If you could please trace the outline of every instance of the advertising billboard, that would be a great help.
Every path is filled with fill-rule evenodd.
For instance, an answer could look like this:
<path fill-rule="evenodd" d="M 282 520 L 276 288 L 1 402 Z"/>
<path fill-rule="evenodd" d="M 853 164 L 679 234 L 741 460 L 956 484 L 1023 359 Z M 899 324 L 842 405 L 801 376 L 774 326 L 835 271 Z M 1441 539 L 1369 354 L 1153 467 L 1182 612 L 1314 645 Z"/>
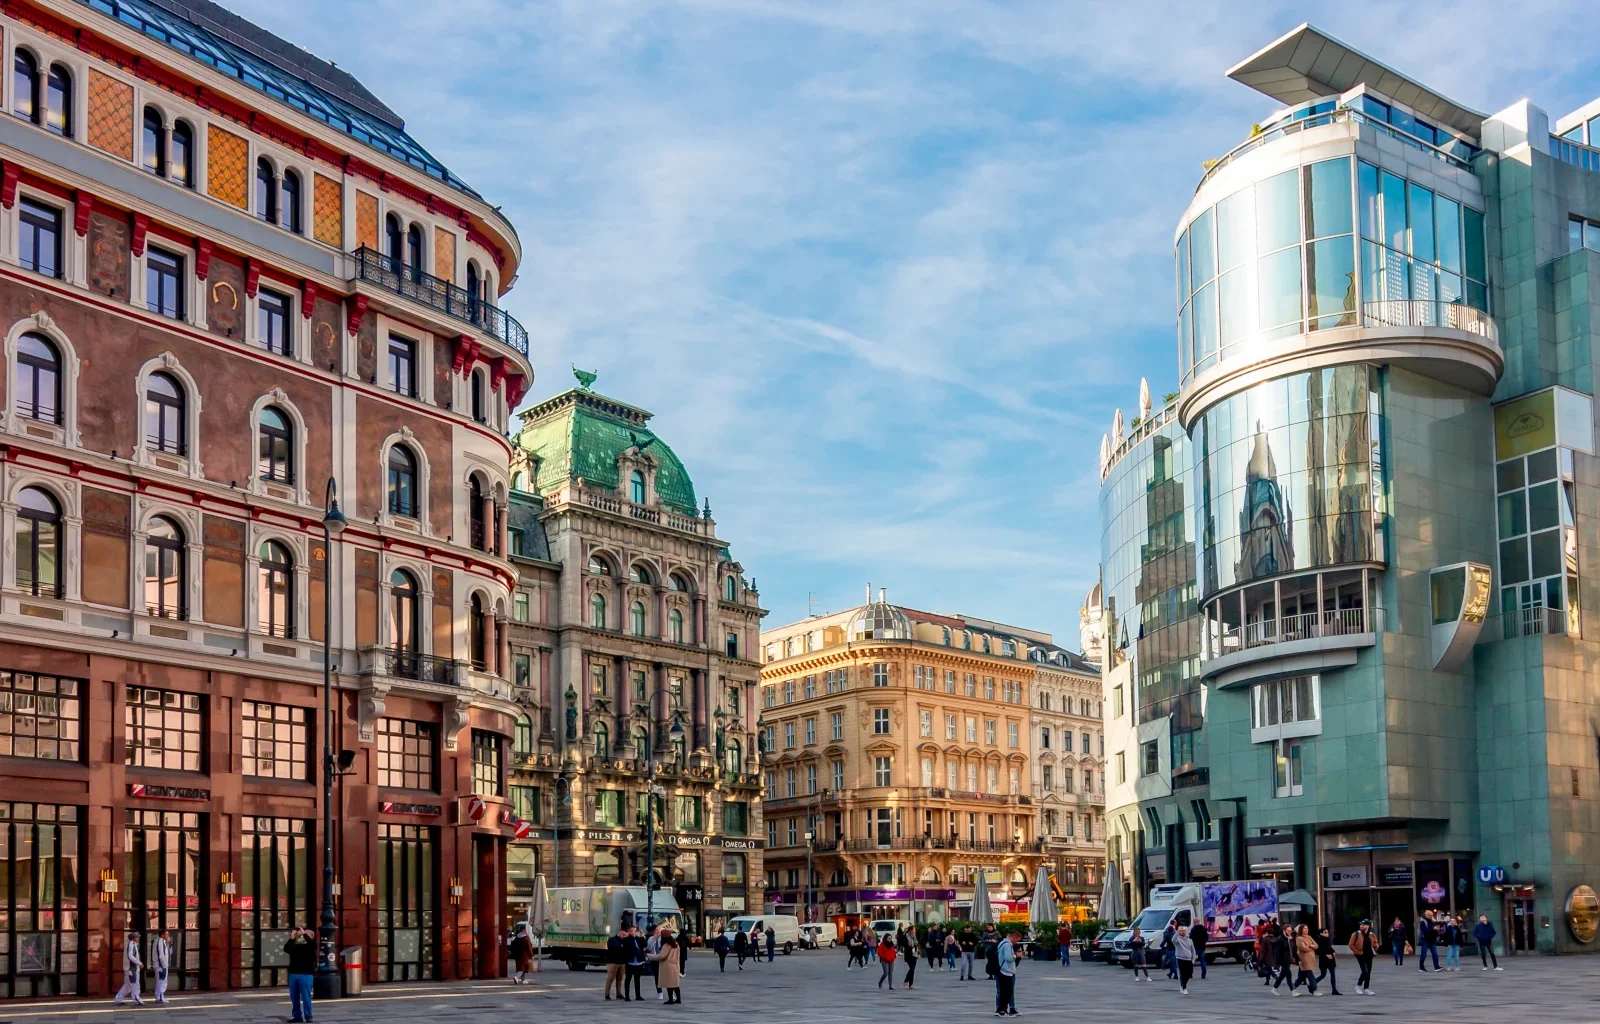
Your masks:
<path fill-rule="evenodd" d="M 1278 915 L 1278 897 L 1276 881 L 1205 882 L 1202 887 L 1202 917 L 1212 942 L 1247 939 L 1253 939 L 1261 924 Z"/>

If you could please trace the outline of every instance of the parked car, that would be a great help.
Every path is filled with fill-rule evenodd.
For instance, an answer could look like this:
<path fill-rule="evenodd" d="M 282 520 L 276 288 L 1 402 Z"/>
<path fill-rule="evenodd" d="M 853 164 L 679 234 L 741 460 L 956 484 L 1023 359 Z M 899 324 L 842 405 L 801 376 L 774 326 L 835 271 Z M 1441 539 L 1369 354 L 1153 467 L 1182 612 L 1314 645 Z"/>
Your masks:
<path fill-rule="evenodd" d="M 823 947 L 834 948 L 838 943 L 838 926 L 830 921 L 820 923 L 802 924 L 800 928 L 800 938 L 802 948 L 818 949 Z"/>
<path fill-rule="evenodd" d="M 1108 963 L 1114 962 L 1114 940 L 1121 929 L 1109 927 L 1100 931 L 1088 945 L 1085 959 Z"/>
<path fill-rule="evenodd" d="M 739 931 L 749 933 L 756 922 L 762 923 L 764 928 L 772 930 L 775 934 L 775 949 L 781 950 L 785 955 L 791 954 L 800 943 L 800 932 L 798 919 L 792 915 L 751 915 L 732 918 L 729 922 L 729 926 Z"/>

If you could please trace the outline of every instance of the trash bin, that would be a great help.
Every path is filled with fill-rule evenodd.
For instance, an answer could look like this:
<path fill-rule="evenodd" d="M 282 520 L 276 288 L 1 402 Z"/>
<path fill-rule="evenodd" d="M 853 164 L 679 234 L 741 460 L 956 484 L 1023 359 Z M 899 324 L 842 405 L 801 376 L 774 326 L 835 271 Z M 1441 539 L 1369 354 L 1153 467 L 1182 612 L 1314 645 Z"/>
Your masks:
<path fill-rule="evenodd" d="M 342 982 L 342 997 L 360 996 L 362 989 L 363 963 L 362 946 L 352 946 L 340 951 L 340 970 Z"/>

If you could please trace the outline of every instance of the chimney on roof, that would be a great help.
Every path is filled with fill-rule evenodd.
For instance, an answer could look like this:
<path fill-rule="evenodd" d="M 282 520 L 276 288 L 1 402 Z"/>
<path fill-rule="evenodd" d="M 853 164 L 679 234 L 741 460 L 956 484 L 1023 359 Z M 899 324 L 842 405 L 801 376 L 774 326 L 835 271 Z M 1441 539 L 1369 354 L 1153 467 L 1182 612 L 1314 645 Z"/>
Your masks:
<path fill-rule="evenodd" d="M 886 588 L 879 588 L 879 601 L 885 603 L 886 603 Z"/>
<path fill-rule="evenodd" d="M 869 580 L 866 585 L 865 603 L 870 604 L 872 597 L 872 590 L 870 582 Z"/>

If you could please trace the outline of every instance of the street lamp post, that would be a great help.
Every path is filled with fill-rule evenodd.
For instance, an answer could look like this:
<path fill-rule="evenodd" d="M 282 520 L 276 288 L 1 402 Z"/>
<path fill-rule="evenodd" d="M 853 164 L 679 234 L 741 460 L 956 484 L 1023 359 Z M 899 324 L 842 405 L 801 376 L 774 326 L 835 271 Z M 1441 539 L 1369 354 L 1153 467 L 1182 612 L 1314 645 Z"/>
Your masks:
<path fill-rule="evenodd" d="M 647 923 L 650 930 L 654 931 L 655 923 L 653 913 L 653 894 L 655 890 L 654 859 L 654 810 L 658 787 L 655 783 L 655 759 L 647 751 L 647 814 L 645 836 L 647 860 L 646 882 L 647 896 Z M 675 740 L 682 737 L 685 732 L 679 718 L 674 712 L 674 720 L 668 734 Z M 647 744 L 653 745 L 653 729 L 647 726 Z"/>
<path fill-rule="evenodd" d="M 806 851 L 806 890 L 807 894 L 805 923 L 813 923 L 815 915 L 812 862 L 814 839 L 814 832 L 809 830 L 805 833 Z"/>
<path fill-rule="evenodd" d="M 559 865 L 559 841 L 561 810 L 563 806 L 570 805 L 570 782 L 563 768 L 558 774 L 555 781 L 555 799 L 553 829 L 553 860 L 554 888 L 560 888 Z"/>
<path fill-rule="evenodd" d="M 313 986 L 314 996 L 319 999 L 336 998 L 338 986 L 338 973 L 335 944 L 336 922 L 334 905 L 333 824 L 332 802 L 336 764 L 333 743 L 331 653 L 331 610 L 333 602 L 332 538 L 342 533 L 347 520 L 338 507 L 336 479 L 329 477 L 325 490 L 324 539 L 325 587 L 324 600 L 323 730 L 324 734 L 323 769 L 323 866 L 318 963 Z"/>

